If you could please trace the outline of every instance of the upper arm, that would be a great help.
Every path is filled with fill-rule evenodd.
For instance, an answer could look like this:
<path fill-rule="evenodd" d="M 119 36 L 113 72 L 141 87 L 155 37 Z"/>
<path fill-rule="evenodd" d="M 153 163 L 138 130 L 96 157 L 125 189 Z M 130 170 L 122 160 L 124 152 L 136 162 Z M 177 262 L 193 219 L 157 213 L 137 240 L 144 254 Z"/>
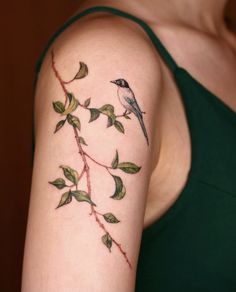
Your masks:
<path fill-rule="evenodd" d="M 146 199 L 151 171 L 151 165 L 155 119 L 158 112 L 158 96 L 161 90 L 161 73 L 153 70 L 154 64 L 149 59 L 152 53 L 148 49 L 148 45 L 141 39 L 134 37 L 129 30 L 126 34 L 115 27 L 102 34 L 102 22 L 97 30 L 95 21 L 88 29 L 74 27 L 55 42 L 48 52 L 39 75 L 35 100 L 35 126 L 36 142 L 29 218 L 25 254 L 23 284 L 23 291 L 94 291 L 133 291 L 135 283 L 135 275 L 144 216 Z M 132 89 L 139 107 L 143 112 L 143 120 L 150 143 L 148 146 L 138 118 L 134 113 L 122 116 L 125 110 L 117 95 L 117 86 L 109 81 L 124 78 Z"/>

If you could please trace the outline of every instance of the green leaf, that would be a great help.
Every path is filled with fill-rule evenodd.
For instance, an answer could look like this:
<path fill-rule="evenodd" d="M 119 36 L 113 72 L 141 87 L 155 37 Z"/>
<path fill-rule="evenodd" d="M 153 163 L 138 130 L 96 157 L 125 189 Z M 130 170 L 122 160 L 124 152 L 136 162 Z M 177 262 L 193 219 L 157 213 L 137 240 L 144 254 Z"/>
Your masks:
<path fill-rule="evenodd" d="M 127 119 L 131 119 L 130 116 L 126 115 L 123 116 Z"/>
<path fill-rule="evenodd" d="M 114 106 L 110 104 L 107 104 L 103 105 L 100 109 L 99 107 L 99 111 L 106 114 L 109 113 L 114 113 Z"/>
<path fill-rule="evenodd" d="M 112 120 L 110 121 L 112 125 L 115 123 L 116 119 L 116 117 L 114 113 L 111 113 L 106 115 Z"/>
<path fill-rule="evenodd" d="M 80 63 L 80 67 L 78 72 L 75 76 L 74 79 L 79 79 L 83 78 L 88 75 L 88 68 L 86 64 L 82 62 L 78 62 Z"/>
<path fill-rule="evenodd" d="M 123 163 L 119 163 L 117 167 L 126 173 L 133 174 L 137 173 L 142 168 L 140 167 L 139 167 L 133 163 L 129 162 L 121 162 Z"/>
<path fill-rule="evenodd" d="M 101 239 L 102 239 L 103 244 L 107 247 L 110 252 L 111 252 L 112 243 L 112 239 L 110 235 L 107 233 L 104 235 L 103 235 Z"/>
<path fill-rule="evenodd" d="M 53 106 L 54 110 L 58 113 L 62 113 L 61 114 L 65 111 L 65 107 L 63 103 L 59 101 L 55 101 L 57 102 L 53 102 Z"/>
<path fill-rule="evenodd" d="M 110 197 L 117 200 L 120 200 L 125 196 L 126 192 L 125 185 L 124 187 L 123 182 L 121 178 L 117 176 L 112 175 L 113 178 L 115 182 L 115 190 L 114 194 Z"/>
<path fill-rule="evenodd" d="M 112 168 L 115 169 L 117 168 L 119 161 L 118 151 L 116 149 L 116 153 L 114 158 L 111 164 Z"/>
<path fill-rule="evenodd" d="M 111 213 L 107 213 L 103 215 L 104 219 L 109 223 L 119 223 L 120 221 Z"/>
<path fill-rule="evenodd" d="M 96 206 L 96 205 L 90 198 L 87 192 L 79 190 L 75 190 L 77 191 L 73 191 L 71 192 L 73 196 L 74 196 L 77 201 L 82 202 L 86 202 L 94 206 Z"/>
<path fill-rule="evenodd" d="M 55 129 L 54 133 L 55 133 L 60 130 L 63 126 L 66 120 L 62 120 L 58 122 Z"/>
<path fill-rule="evenodd" d="M 124 127 L 121 122 L 120 122 L 116 120 L 114 123 L 115 128 L 116 128 L 119 132 L 124 133 Z"/>
<path fill-rule="evenodd" d="M 73 98 L 73 93 L 67 92 L 67 94 L 66 94 L 69 100 L 69 102 L 70 104 Z"/>
<path fill-rule="evenodd" d="M 75 128 L 79 128 L 77 129 L 81 130 L 81 124 L 79 118 L 70 114 L 67 115 L 67 120 L 69 124 L 73 126 Z"/>
<path fill-rule="evenodd" d="M 65 187 L 66 185 L 65 180 L 61 178 L 59 178 L 51 182 L 48 182 L 53 185 L 59 189 L 61 189 Z"/>
<path fill-rule="evenodd" d="M 65 205 L 69 204 L 72 200 L 72 198 L 71 191 L 69 191 L 63 194 L 59 203 L 59 204 L 56 209 Z"/>
<path fill-rule="evenodd" d="M 80 136 L 79 138 L 79 142 L 84 145 L 87 146 L 88 146 L 83 137 Z"/>
<path fill-rule="evenodd" d="M 64 110 L 62 114 L 65 115 L 67 115 L 73 112 L 77 108 L 79 103 L 77 99 L 76 99 L 72 93 L 68 93 L 67 95 L 69 99 L 70 102 L 68 107 L 66 107 L 68 108 Z"/>
<path fill-rule="evenodd" d="M 110 104 L 106 104 L 104 105 L 100 108 L 99 109 L 100 112 L 104 114 L 108 117 L 107 127 L 109 127 L 114 124 L 114 123 L 116 119 L 116 117 L 114 113 L 114 106 Z"/>
<path fill-rule="evenodd" d="M 107 123 L 107 127 L 111 127 L 114 123 L 112 118 L 110 117 L 108 117 Z"/>
<path fill-rule="evenodd" d="M 77 171 L 73 169 L 68 166 L 64 165 L 61 165 L 60 168 L 62 168 L 64 174 L 67 179 L 70 180 L 73 184 L 77 185 L 78 183 L 78 173 Z"/>
<path fill-rule="evenodd" d="M 90 114 L 91 114 L 89 122 L 91 122 L 95 120 L 99 117 L 100 113 L 98 109 L 92 108 L 90 109 L 88 110 L 90 110 Z"/>
<path fill-rule="evenodd" d="M 86 99 L 84 103 L 84 107 L 86 107 L 86 108 L 90 105 L 91 99 L 92 98 L 87 98 L 89 99 Z"/>

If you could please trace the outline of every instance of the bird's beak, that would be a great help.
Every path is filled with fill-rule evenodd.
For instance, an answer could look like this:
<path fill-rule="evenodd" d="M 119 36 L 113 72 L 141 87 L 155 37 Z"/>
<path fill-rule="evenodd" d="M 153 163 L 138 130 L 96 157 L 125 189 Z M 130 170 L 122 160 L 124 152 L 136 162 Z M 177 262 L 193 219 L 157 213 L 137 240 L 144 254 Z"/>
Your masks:
<path fill-rule="evenodd" d="M 116 84 L 116 80 L 111 80 L 113 81 L 109 81 L 112 83 Z"/>

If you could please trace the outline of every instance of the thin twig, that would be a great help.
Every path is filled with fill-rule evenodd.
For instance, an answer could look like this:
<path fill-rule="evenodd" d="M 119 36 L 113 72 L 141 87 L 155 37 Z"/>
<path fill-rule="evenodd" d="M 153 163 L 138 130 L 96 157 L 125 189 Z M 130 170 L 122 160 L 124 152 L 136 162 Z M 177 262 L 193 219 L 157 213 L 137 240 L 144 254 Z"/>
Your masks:
<path fill-rule="evenodd" d="M 131 112 L 125 113 L 127 112 L 122 113 L 124 114 L 116 115 L 116 119 L 118 117 L 123 117 L 127 116 L 131 114 Z"/>
<path fill-rule="evenodd" d="M 85 167 L 84 167 L 81 173 L 78 178 L 78 181 L 79 179 L 80 181 L 83 176 L 85 172 Z"/>
<path fill-rule="evenodd" d="M 124 113 L 119 115 L 115 115 L 115 118 L 123 117 L 127 116 L 131 114 L 131 112 L 124 112 Z M 87 110 L 91 110 L 91 108 L 89 107 L 84 106 L 84 105 L 79 102 L 78 101 L 78 105 L 83 108 Z M 100 114 L 102 114 L 106 116 L 108 116 L 106 114 L 101 111 Z"/>
<path fill-rule="evenodd" d="M 98 165 L 103 167 L 107 169 L 110 174 L 109 168 L 110 169 L 114 169 L 112 167 L 108 166 L 105 165 L 97 161 L 84 151 L 84 154 L 91 160 Z"/>
<path fill-rule="evenodd" d="M 96 222 L 98 223 L 101 229 L 103 229 L 103 231 L 111 237 L 112 241 L 118 248 L 124 257 L 130 268 L 132 268 L 131 262 L 130 261 L 127 256 L 127 254 L 123 249 L 120 243 L 117 242 L 111 235 L 107 230 L 104 225 L 105 224 L 102 224 L 97 215 L 96 209 L 94 213 L 93 211 L 93 213 L 95 217 Z M 93 209 L 93 206 L 92 207 Z"/>
<path fill-rule="evenodd" d="M 68 92 L 66 88 L 62 79 L 61 78 L 59 73 L 56 68 L 55 63 L 54 55 L 54 51 L 52 49 L 51 53 L 52 67 L 52 68 L 56 77 L 60 83 L 61 86 L 64 92 L 65 96 L 65 103 L 64 105 L 66 106 L 68 98 L 67 93 L 68 95 Z"/>
<path fill-rule="evenodd" d="M 63 81 L 64 84 L 70 84 L 71 83 L 76 79 L 74 78 L 68 81 Z"/>
<path fill-rule="evenodd" d="M 85 154 L 85 153 L 80 143 L 79 138 L 78 132 L 76 128 L 74 126 L 74 130 L 75 136 L 79 150 L 79 152 L 82 157 L 85 167 L 85 171 L 87 179 L 87 184 L 88 194 L 91 199 L 91 190 L 90 173 L 90 169 L 86 159 L 86 156 L 87 156 L 95 162 L 100 165 L 106 168 L 110 168 L 106 166 L 101 164 L 100 164 L 93 159 L 87 154 Z M 101 215 L 95 209 L 93 205 L 91 205 L 91 215 L 92 213 L 95 217 L 95 219 L 98 224 L 103 231 L 110 236 L 113 242 L 118 248 L 123 255 L 130 268 L 132 268 L 132 266 L 128 258 L 126 253 L 123 249 L 120 243 L 119 243 L 113 238 L 104 225 L 100 220 L 97 215 L 97 214 Z"/>

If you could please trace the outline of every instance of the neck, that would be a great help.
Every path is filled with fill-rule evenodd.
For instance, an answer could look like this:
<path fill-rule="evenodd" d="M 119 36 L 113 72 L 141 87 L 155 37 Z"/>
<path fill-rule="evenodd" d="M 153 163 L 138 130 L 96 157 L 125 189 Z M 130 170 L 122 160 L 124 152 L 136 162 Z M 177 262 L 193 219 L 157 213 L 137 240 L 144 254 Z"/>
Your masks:
<path fill-rule="evenodd" d="M 225 28 L 224 15 L 225 7 L 228 0 L 167 0 L 132 0 L 128 2 L 132 5 L 132 3 L 143 11 L 143 14 L 146 14 L 151 21 L 156 22 L 164 21 L 173 22 L 177 21 L 186 25 L 193 26 L 199 29 L 207 31 L 216 33 Z"/>

